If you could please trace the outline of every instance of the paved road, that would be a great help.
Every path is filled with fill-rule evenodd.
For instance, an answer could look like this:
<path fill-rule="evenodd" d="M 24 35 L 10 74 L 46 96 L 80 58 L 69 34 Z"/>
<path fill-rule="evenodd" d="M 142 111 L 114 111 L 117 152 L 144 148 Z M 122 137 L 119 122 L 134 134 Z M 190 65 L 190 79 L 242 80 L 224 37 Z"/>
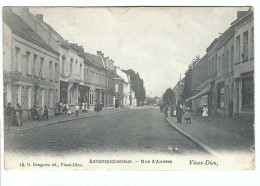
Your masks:
<path fill-rule="evenodd" d="M 99 152 L 140 152 L 163 153 L 185 154 L 194 153 L 203 153 L 203 150 L 191 141 L 182 135 L 169 124 L 168 124 L 158 108 L 148 108 L 144 109 L 133 109 L 120 112 L 115 112 L 108 115 L 78 120 L 27 130 L 5 134 L 5 150 L 8 152 L 14 152 L 26 154 L 43 153 L 59 155 L 65 154 Z M 174 149 L 176 148 L 179 150 L 169 150 L 169 146 Z"/>

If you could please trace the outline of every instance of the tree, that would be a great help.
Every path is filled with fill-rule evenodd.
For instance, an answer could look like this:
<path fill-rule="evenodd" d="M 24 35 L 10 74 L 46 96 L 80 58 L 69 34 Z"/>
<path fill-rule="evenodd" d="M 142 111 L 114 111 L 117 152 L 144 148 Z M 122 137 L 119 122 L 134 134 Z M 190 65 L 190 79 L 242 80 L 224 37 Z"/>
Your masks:
<path fill-rule="evenodd" d="M 129 75 L 130 75 L 130 79 L 132 86 L 133 90 L 135 93 L 135 94 L 137 101 L 137 105 L 139 105 L 143 104 L 145 99 L 146 99 L 146 91 L 144 86 L 144 82 L 143 79 L 141 79 L 138 72 L 137 73 L 133 70 L 131 69 L 127 69 L 129 70 L 122 70 Z"/>
<path fill-rule="evenodd" d="M 168 88 L 163 95 L 163 102 L 166 104 L 170 104 L 174 102 L 175 94 L 174 96 L 174 91 L 170 88 Z"/>
<path fill-rule="evenodd" d="M 183 99 L 187 99 L 192 96 L 191 95 L 192 89 L 191 91 L 192 85 L 192 72 L 193 66 L 197 64 L 200 60 L 200 56 L 198 55 L 196 56 L 194 57 L 196 58 L 193 58 L 192 62 L 188 67 L 187 71 L 185 72 L 184 83 L 183 93 L 182 97 Z"/>

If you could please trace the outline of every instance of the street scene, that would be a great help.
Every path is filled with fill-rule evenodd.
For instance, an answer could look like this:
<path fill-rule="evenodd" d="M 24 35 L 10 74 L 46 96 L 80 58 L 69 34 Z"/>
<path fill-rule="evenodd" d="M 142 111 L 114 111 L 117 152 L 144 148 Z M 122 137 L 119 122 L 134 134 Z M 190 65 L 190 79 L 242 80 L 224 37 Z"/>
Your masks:
<path fill-rule="evenodd" d="M 22 165 L 18 163 L 19 157 L 33 157 L 35 162 L 42 162 L 42 157 L 58 158 L 90 155 L 97 154 L 109 157 L 111 155 L 131 157 L 135 153 L 156 158 L 170 157 L 166 162 L 176 161 L 179 165 L 174 168 L 167 165 L 166 171 L 187 166 L 203 165 L 220 166 L 223 170 L 227 164 L 227 169 L 254 169 L 255 141 L 254 121 L 255 117 L 254 85 L 254 11 L 252 7 L 196 7 L 192 10 L 188 7 L 167 7 L 163 8 L 151 7 L 122 8 L 102 7 L 98 8 L 46 7 L 3 7 L 3 107 L 4 118 L 3 122 L 5 162 L 7 168 L 14 169 Z M 216 158 L 218 162 L 211 159 L 195 160 L 190 157 L 205 157 Z M 149 163 L 149 160 L 137 160 L 135 156 L 131 161 L 138 163 Z M 159 21 L 150 18 L 155 15 Z M 240 158 L 239 164 L 234 163 Z"/>

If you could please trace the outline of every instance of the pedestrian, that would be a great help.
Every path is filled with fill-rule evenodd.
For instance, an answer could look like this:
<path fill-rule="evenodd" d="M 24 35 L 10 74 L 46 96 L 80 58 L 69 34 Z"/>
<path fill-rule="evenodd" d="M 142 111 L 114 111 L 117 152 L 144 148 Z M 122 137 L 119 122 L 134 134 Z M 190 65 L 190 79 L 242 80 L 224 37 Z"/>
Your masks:
<path fill-rule="evenodd" d="M 35 120 L 35 106 L 34 104 L 32 109 L 31 107 L 31 115 L 34 122 Z"/>
<path fill-rule="evenodd" d="M 71 110 L 68 106 L 68 112 L 67 112 L 70 117 L 71 114 Z"/>
<path fill-rule="evenodd" d="M 55 116 L 58 116 L 59 114 L 59 108 L 60 110 L 59 106 L 60 108 L 59 103 L 56 103 L 54 107 Z"/>
<path fill-rule="evenodd" d="M 40 122 L 41 116 L 40 118 L 41 110 L 38 106 L 35 105 L 35 109 L 34 107 L 35 112 L 34 110 L 36 119 L 37 120 Z"/>
<path fill-rule="evenodd" d="M 180 104 L 178 104 L 176 108 L 176 113 L 177 123 L 182 123 L 182 113 L 183 109 L 182 111 L 182 105 Z"/>
<path fill-rule="evenodd" d="M 75 116 L 78 117 L 79 115 L 80 107 L 77 103 L 75 106 Z"/>
<path fill-rule="evenodd" d="M 82 102 L 82 108 L 81 106 L 82 110 L 82 113 L 86 112 L 85 111 L 85 104 L 86 103 Z"/>
<path fill-rule="evenodd" d="M 171 103 L 170 108 L 170 116 L 173 117 L 174 117 L 174 107 L 173 103 Z"/>
<path fill-rule="evenodd" d="M 23 126 L 22 121 L 23 110 L 22 109 L 20 104 L 18 102 L 17 104 L 16 113 L 18 125 Z"/>
<path fill-rule="evenodd" d="M 11 103 L 8 103 L 6 108 L 5 111 L 5 129 L 6 131 L 10 131 L 12 119 L 13 109 L 11 106 Z"/>
<path fill-rule="evenodd" d="M 11 125 L 14 126 L 19 126 L 17 116 L 16 114 L 17 108 L 15 108 L 11 111 L 13 111 L 12 117 L 12 121 Z"/>
<path fill-rule="evenodd" d="M 63 114 L 66 115 L 67 115 L 68 109 L 68 104 L 66 102 L 63 107 Z"/>
<path fill-rule="evenodd" d="M 87 112 L 88 103 L 86 101 L 85 104 L 85 112 Z"/>
<path fill-rule="evenodd" d="M 43 119 L 44 121 L 44 119 L 48 120 L 49 112 L 49 110 L 46 105 L 43 110 L 42 120 Z"/>
<path fill-rule="evenodd" d="M 203 120 L 205 121 L 205 120 L 209 121 L 208 114 L 208 110 L 207 105 L 204 105 L 202 116 Z"/>
<path fill-rule="evenodd" d="M 183 110 L 184 112 L 184 119 L 186 120 L 187 124 L 191 124 L 191 120 L 190 111 L 190 107 L 186 106 L 185 106 Z"/>
<path fill-rule="evenodd" d="M 168 114 L 169 106 L 170 105 L 166 104 L 164 110 L 165 117 L 168 118 Z"/>

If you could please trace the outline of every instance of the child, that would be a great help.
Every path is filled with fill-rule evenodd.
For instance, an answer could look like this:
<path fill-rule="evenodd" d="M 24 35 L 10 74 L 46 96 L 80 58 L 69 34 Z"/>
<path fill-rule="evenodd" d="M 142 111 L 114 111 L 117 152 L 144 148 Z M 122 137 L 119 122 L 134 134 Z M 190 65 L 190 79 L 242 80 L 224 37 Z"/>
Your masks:
<path fill-rule="evenodd" d="M 71 109 L 69 107 L 67 112 L 70 117 L 71 114 Z"/>
<path fill-rule="evenodd" d="M 204 105 L 202 116 L 203 120 L 205 120 L 209 121 L 208 114 L 208 110 L 207 105 Z"/>
<path fill-rule="evenodd" d="M 184 119 L 186 120 L 187 124 L 191 124 L 190 111 L 190 107 L 184 107 Z"/>

